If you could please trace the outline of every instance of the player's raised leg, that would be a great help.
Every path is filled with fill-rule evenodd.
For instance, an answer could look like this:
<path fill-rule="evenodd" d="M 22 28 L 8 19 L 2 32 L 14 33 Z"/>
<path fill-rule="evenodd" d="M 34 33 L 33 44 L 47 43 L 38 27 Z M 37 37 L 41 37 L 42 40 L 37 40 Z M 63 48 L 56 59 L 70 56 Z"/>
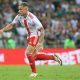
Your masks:
<path fill-rule="evenodd" d="M 55 54 L 56 55 L 52 55 L 42 54 L 37 54 L 38 52 L 41 53 L 39 51 L 41 50 L 41 46 L 38 44 L 36 47 L 36 49 L 34 53 L 36 53 L 35 56 L 35 60 L 53 60 L 57 62 L 61 65 L 62 65 L 62 61 L 59 57 L 59 56 Z"/>
<path fill-rule="evenodd" d="M 58 55 L 53 55 L 41 54 L 36 54 L 35 56 L 35 60 L 53 60 L 57 62 L 61 65 L 62 65 L 62 61 L 59 57 Z"/>

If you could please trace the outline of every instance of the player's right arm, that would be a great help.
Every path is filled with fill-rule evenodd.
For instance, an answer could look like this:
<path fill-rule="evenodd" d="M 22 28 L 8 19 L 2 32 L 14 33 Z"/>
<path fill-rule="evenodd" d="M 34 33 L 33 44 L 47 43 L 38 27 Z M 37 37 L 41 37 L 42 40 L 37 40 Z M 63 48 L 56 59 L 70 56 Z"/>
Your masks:
<path fill-rule="evenodd" d="M 15 24 L 10 24 L 12 23 L 9 24 L 0 30 L 0 33 L 10 30 L 14 27 Z"/>
<path fill-rule="evenodd" d="M 15 25 L 18 21 L 19 16 L 17 15 L 12 22 L 13 23 L 8 24 L 0 30 L 0 33 L 11 30 Z"/>

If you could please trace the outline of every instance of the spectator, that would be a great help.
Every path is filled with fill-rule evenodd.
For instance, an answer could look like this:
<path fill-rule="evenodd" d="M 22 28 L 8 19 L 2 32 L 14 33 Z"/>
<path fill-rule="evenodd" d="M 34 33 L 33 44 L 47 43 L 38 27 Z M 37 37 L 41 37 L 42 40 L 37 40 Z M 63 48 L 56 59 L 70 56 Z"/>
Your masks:
<path fill-rule="evenodd" d="M 73 18 L 71 20 L 71 25 L 74 31 L 78 30 L 77 29 L 78 21 L 76 17 L 76 16 L 73 15 Z"/>
<path fill-rule="evenodd" d="M 80 0 L 76 0 L 76 4 L 80 6 Z"/>
<path fill-rule="evenodd" d="M 75 33 L 75 38 L 76 40 L 75 39 L 76 47 L 79 48 L 80 48 L 80 30 L 79 28 L 78 32 Z"/>
<path fill-rule="evenodd" d="M 64 48 L 76 48 L 74 41 L 73 41 L 71 36 L 69 34 L 68 36 L 65 40 L 64 43 Z"/>
<path fill-rule="evenodd" d="M 7 38 L 5 45 L 5 48 L 16 48 L 16 44 L 14 40 L 11 38 Z"/>

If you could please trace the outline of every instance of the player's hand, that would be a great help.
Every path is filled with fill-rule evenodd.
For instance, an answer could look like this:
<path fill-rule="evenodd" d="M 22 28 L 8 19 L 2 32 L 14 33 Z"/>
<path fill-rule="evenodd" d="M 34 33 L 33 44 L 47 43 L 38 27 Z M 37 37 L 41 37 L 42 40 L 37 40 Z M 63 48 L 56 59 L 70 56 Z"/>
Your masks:
<path fill-rule="evenodd" d="M 0 30 L 0 34 L 3 33 L 3 30 Z"/>

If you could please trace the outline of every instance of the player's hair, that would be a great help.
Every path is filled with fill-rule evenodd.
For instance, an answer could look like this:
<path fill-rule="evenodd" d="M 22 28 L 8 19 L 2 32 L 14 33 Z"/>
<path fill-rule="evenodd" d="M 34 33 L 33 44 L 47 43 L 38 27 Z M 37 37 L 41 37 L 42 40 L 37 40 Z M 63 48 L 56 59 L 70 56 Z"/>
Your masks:
<path fill-rule="evenodd" d="M 23 7 L 28 6 L 30 5 L 26 2 L 21 2 L 23 3 L 19 4 L 19 6 L 25 6 Z"/>

